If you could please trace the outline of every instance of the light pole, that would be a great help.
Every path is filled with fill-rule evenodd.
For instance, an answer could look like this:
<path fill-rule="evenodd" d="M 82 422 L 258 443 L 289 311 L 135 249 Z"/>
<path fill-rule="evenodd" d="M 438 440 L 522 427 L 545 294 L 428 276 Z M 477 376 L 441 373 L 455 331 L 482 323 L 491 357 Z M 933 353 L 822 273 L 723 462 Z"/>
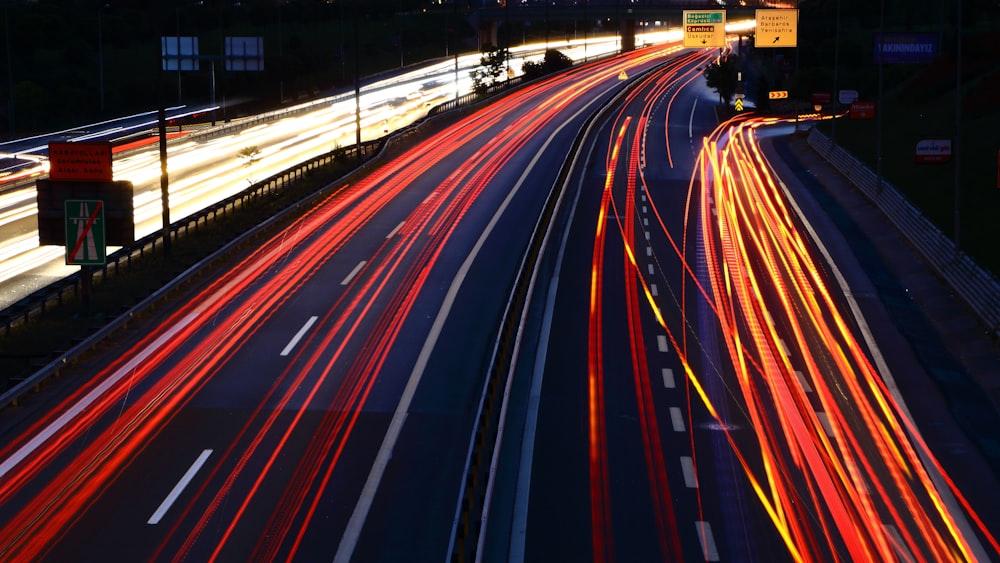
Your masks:
<path fill-rule="evenodd" d="M 961 205 L 961 161 L 962 115 L 962 36 L 963 30 L 962 11 L 962 0 L 958 0 L 957 5 L 956 38 L 956 67 L 955 134 L 954 159 L 955 171 L 954 232 L 953 238 L 956 250 L 961 251 L 960 209 Z"/>
<path fill-rule="evenodd" d="M 10 42 L 9 17 L 7 6 L 4 6 L 4 20 L 5 46 L 7 61 L 8 100 L 8 118 L 11 138 L 15 137 L 16 130 L 15 121 L 15 112 L 14 93 L 12 75 L 12 62 Z"/>
<path fill-rule="evenodd" d="M 841 0 L 836 1 L 834 57 L 833 91 L 835 114 L 839 109 L 840 102 L 839 95 L 838 85 L 839 69 L 839 53 L 841 10 Z M 831 122 L 831 141 L 836 145 L 836 125 L 839 118 L 835 115 Z"/>
<path fill-rule="evenodd" d="M 103 112 L 105 108 L 104 81 L 103 45 L 102 16 L 104 10 L 111 6 L 108 4 L 101 4 L 98 10 L 97 16 L 98 30 L 98 43 L 99 65 L 99 84 L 100 106 L 100 111 Z"/>

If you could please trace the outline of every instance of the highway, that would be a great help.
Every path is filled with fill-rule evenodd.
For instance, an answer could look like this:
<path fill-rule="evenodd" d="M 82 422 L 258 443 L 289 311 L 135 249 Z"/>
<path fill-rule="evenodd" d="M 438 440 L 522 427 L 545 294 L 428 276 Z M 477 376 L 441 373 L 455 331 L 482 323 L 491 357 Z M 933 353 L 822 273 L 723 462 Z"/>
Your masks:
<path fill-rule="evenodd" d="M 716 96 L 705 87 L 699 71 L 716 53 L 661 46 L 597 62 L 520 89 L 432 133 L 423 142 L 334 193 L 280 232 L 190 290 L 174 307 L 134 326 L 23 409 L 0 411 L 0 560 L 169 560 L 450 560 L 459 512 L 467 450 L 499 320 L 537 217 L 589 116 L 608 105 L 582 144 L 582 159 L 569 176 L 552 252 L 551 287 L 542 293 L 534 351 L 518 369 L 527 392 L 524 425 L 506 439 L 516 467 L 498 486 L 485 560 L 538 561 L 892 561 L 986 560 L 1000 555 L 1000 545 L 974 508 L 973 494 L 993 495 L 957 486 L 929 447 L 893 383 L 899 350 L 881 353 L 882 334 L 868 326 L 840 272 L 793 203 L 796 177 L 778 173 L 758 142 L 783 121 L 751 117 L 717 125 Z M 282 147 L 267 158 L 284 167 L 293 147 L 328 142 L 342 124 L 313 115 L 303 122 L 280 122 L 219 141 L 204 161 L 193 158 L 171 204 L 203 206 L 202 185 L 225 173 L 237 185 L 264 171 L 224 156 L 249 143 Z M 312 127 L 326 132 L 317 141 L 296 133 Z M 133 160 L 115 162 L 125 175 Z"/>
<path fill-rule="evenodd" d="M 667 66 L 645 80 L 594 128 L 568 187 L 567 204 L 549 291 L 539 291 L 545 311 L 538 322 L 538 349 L 523 361 L 529 374 L 524 403 L 523 441 L 504 448 L 514 459 L 514 478 L 501 479 L 490 527 L 500 530 L 485 542 L 493 558 L 506 560 L 641 561 L 983 561 L 1000 556 L 1000 546 L 970 501 L 997 497 L 995 484 L 960 490 L 924 441 L 894 384 L 893 375 L 912 375 L 913 351 L 880 352 L 883 326 L 871 329 L 842 279 L 791 203 L 797 177 L 778 178 L 759 145 L 758 134 L 781 120 L 756 118 L 716 126 L 715 97 L 696 76 L 698 60 Z M 937 431 L 933 413 L 920 413 L 924 422 Z M 909 362 L 887 363 L 902 353 Z"/>
<path fill-rule="evenodd" d="M 0 454 L 0 560 L 99 560 L 112 553 L 122 560 L 445 560 L 451 548 L 469 440 L 494 335 L 524 249 L 560 167 L 586 118 L 624 86 L 623 75 L 635 76 L 673 57 L 678 47 L 650 48 L 594 63 L 526 87 L 474 112 L 333 195 L 224 271 L 215 273 L 170 311 L 116 339 L 112 350 L 64 377 L 73 383 L 46 392 L 31 409 L 0 412 L 4 443 Z"/>

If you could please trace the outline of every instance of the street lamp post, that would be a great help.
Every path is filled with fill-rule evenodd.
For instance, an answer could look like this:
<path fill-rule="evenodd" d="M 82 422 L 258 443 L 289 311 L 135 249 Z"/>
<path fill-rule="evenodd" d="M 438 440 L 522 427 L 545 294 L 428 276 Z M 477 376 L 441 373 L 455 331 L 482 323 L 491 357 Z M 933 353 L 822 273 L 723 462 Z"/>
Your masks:
<path fill-rule="evenodd" d="M 5 48 L 7 60 L 8 101 L 8 118 L 11 138 L 15 137 L 16 130 L 15 121 L 15 111 L 14 94 L 12 74 L 12 62 L 10 42 L 9 15 L 7 6 L 4 6 L 4 24 Z"/>
<path fill-rule="evenodd" d="M 102 14 L 105 9 L 109 7 L 109 4 L 101 4 L 98 10 L 97 16 L 98 30 L 99 77 L 100 112 L 103 112 L 105 108 L 104 80 L 103 46 Z"/>

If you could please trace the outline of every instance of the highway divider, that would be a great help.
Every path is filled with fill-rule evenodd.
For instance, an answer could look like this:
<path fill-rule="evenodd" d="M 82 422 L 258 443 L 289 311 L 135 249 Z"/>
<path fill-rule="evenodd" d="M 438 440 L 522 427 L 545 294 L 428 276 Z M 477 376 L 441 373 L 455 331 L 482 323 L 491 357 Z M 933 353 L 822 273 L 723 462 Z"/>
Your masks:
<path fill-rule="evenodd" d="M 571 173 L 579 164 L 582 143 L 592 135 L 593 127 L 614 108 L 619 100 L 641 83 L 643 79 L 671 62 L 666 62 L 632 78 L 609 101 L 588 117 L 579 130 L 537 220 L 504 311 L 491 356 L 476 416 L 476 426 L 470 438 L 464 479 L 453 525 L 448 561 L 462 563 L 489 559 L 484 552 L 488 521 L 508 413 L 512 407 L 509 403 L 516 370 L 532 310 L 532 304 L 536 294 L 545 295 L 551 280 L 546 272 L 554 270 L 558 252 L 549 252 L 552 239 L 561 228 L 565 228 L 568 218 L 563 211 Z"/>

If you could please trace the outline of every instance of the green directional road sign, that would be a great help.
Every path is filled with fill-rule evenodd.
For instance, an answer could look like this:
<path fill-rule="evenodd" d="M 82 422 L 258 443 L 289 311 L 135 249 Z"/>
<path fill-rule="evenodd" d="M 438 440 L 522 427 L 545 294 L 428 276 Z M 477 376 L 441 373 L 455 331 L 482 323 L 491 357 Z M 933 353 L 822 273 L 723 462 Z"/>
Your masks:
<path fill-rule="evenodd" d="M 106 261 L 106 250 L 104 204 L 102 200 L 65 200 L 66 252 L 66 265 L 104 265 Z"/>
<path fill-rule="evenodd" d="M 682 15 L 684 24 L 683 31 L 682 45 L 687 48 L 724 47 L 726 43 L 725 28 L 725 10 L 683 10 Z"/>

